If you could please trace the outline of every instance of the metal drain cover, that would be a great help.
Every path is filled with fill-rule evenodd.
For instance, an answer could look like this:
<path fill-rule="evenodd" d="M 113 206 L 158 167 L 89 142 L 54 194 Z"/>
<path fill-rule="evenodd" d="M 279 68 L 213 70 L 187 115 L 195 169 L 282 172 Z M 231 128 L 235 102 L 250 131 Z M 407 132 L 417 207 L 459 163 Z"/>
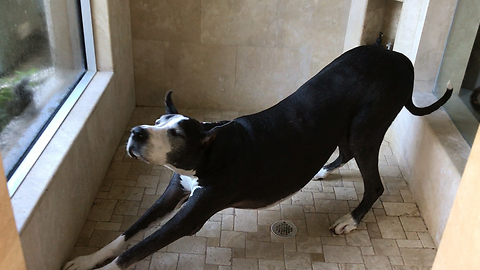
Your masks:
<path fill-rule="evenodd" d="M 271 231 L 277 236 L 287 238 L 295 236 L 297 232 L 297 227 L 292 222 L 282 220 L 274 223 L 273 223 L 271 227 Z"/>

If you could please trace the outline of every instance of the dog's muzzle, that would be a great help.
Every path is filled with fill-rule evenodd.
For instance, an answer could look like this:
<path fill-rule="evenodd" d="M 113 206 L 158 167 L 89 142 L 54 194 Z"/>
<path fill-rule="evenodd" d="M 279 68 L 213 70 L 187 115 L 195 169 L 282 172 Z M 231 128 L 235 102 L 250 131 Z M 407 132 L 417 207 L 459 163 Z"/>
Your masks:
<path fill-rule="evenodd" d="M 133 153 L 132 148 L 133 147 L 128 147 L 127 145 L 128 150 L 127 148 L 127 151 L 130 157 L 137 159 L 139 158 Z"/>
<path fill-rule="evenodd" d="M 127 151 L 129 155 L 133 158 L 137 158 L 138 159 L 140 155 L 140 149 L 143 144 L 148 140 L 149 135 L 148 131 L 144 128 L 140 126 L 135 126 L 137 127 L 132 128 L 130 133 L 130 137 L 127 144 Z"/>

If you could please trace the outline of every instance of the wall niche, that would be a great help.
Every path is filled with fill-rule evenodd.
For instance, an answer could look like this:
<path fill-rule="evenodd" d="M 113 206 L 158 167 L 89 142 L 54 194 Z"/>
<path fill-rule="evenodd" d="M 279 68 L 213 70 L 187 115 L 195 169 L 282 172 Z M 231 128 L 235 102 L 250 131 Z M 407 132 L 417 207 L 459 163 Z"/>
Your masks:
<path fill-rule="evenodd" d="M 391 0 L 370 0 L 368 3 L 365 16 L 364 30 L 362 35 L 361 44 L 373 44 L 378 36 L 379 32 L 383 32 L 383 44 L 385 45 L 389 43 L 394 44 L 398 24 L 403 3 L 403 1 Z"/>
<path fill-rule="evenodd" d="M 382 45 L 386 46 L 388 43 L 392 49 L 395 42 L 395 38 L 404 0 L 352 0 L 347 29 L 347 36 L 345 40 L 344 49 L 345 50 L 361 45 L 374 44 L 381 31 L 383 34 L 382 41 Z"/>

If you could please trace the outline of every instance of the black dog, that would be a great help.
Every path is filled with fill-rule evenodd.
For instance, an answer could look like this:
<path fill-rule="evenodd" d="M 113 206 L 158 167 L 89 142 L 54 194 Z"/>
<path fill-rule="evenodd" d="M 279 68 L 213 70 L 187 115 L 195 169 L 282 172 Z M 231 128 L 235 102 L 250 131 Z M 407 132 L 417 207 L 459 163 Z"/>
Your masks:
<path fill-rule="evenodd" d="M 378 156 L 381 143 L 388 128 L 404 105 L 413 115 L 424 115 L 433 112 L 446 102 L 452 94 L 452 88 L 449 84 L 446 94 L 438 101 L 426 108 L 418 108 L 412 102 L 414 75 L 413 67 L 408 58 L 401 54 L 383 49 L 378 46 L 362 46 L 344 53 L 303 85 L 294 93 L 276 105 L 264 111 L 232 120 L 213 123 L 202 123 L 179 114 L 173 104 L 169 92 L 166 97 L 166 113 L 153 126 L 145 125 L 133 127 L 127 146 L 129 155 L 153 164 L 162 164 L 176 172 L 165 192 L 151 208 L 127 231 L 111 243 L 94 254 L 78 258 L 68 263 L 64 269 L 91 269 L 108 258 L 115 257 L 114 261 L 100 269 L 124 269 L 181 237 L 196 233 L 210 217 L 220 210 L 230 207 L 253 209 L 272 205 L 298 191 L 314 177 L 322 177 L 332 170 L 355 158 L 363 178 L 365 189 L 363 200 L 353 211 L 335 222 L 331 229 L 337 234 L 347 233 L 354 229 L 384 190 L 378 170 Z M 161 228 L 122 254 L 119 254 L 133 236 L 182 204 L 182 208 Z M 339 146 L 339 157 L 316 174 L 334 151 Z"/>

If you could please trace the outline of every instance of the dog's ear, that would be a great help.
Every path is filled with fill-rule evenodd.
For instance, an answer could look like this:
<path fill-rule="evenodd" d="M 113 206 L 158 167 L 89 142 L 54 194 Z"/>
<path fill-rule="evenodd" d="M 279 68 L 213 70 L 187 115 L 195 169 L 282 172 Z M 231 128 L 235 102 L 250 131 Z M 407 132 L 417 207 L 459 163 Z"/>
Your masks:
<path fill-rule="evenodd" d="M 209 146 L 215 139 L 218 133 L 224 129 L 234 121 L 230 121 L 222 125 L 217 126 L 207 131 L 206 131 L 202 134 L 201 143 L 204 146 Z"/>
<path fill-rule="evenodd" d="M 172 95 L 172 91 L 168 91 L 166 94 L 165 98 L 166 114 L 178 114 L 178 112 L 173 103 L 171 96 Z"/>

